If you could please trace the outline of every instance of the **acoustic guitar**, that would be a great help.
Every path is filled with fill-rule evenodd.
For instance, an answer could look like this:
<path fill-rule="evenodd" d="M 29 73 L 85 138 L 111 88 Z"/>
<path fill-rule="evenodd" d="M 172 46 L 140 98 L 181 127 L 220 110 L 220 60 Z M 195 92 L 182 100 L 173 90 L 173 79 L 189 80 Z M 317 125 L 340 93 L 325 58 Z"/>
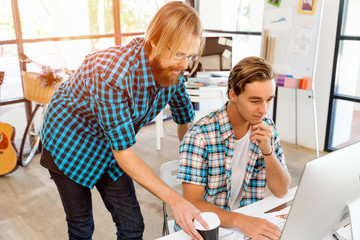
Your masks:
<path fill-rule="evenodd" d="M 15 133 L 15 129 L 9 124 L 0 122 L 0 175 L 4 175 L 13 171 L 18 167 L 17 162 L 17 153 L 15 149 L 16 149 L 14 143 Z M 0 86 L 3 82 L 4 76 L 4 72 L 0 72 Z"/>

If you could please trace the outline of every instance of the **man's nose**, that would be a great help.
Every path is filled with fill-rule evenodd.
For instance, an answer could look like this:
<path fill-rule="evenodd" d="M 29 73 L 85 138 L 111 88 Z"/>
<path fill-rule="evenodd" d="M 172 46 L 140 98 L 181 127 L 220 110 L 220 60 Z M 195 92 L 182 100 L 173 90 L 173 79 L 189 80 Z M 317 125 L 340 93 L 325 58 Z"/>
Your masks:
<path fill-rule="evenodd" d="M 185 57 L 185 58 L 180 61 L 179 60 L 178 66 L 182 67 L 184 70 L 188 68 L 188 62 L 189 62 L 187 57 Z"/>
<path fill-rule="evenodd" d="M 260 106 L 259 107 L 259 112 L 263 114 L 266 114 L 268 107 L 266 102 L 262 102 Z"/>

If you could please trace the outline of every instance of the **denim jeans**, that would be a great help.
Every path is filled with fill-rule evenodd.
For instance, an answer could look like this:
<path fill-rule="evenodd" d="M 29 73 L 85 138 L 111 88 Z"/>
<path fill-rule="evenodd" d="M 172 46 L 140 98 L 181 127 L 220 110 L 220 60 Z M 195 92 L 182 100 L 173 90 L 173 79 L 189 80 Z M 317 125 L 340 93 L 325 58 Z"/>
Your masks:
<path fill-rule="evenodd" d="M 132 179 L 128 175 L 124 173 L 115 183 L 106 172 L 95 186 L 99 192 L 106 207 L 111 214 L 117 229 L 117 239 L 142 239 L 142 235 L 144 230 L 144 225 L 138 201 L 137 200 Z M 91 189 L 78 184 L 64 175 L 60 175 L 50 171 L 49 172 L 57 187 L 65 211 L 68 230 L 69 240 L 76 240 L 82 239 L 86 240 L 91 239 L 94 229 L 94 224 L 92 210 Z"/>

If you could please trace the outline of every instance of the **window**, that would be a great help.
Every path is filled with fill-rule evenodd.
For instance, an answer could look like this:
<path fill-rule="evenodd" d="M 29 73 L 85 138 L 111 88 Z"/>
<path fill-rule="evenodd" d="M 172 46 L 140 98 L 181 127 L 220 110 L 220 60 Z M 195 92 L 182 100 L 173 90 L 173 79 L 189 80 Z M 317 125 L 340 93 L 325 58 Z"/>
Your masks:
<path fill-rule="evenodd" d="M 360 141 L 360 31 L 357 23 L 360 21 L 360 17 L 356 10 L 360 8 L 360 2 L 356 0 L 340 0 L 339 15 L 336 46 L 334 60 L 334 64 L 331 91 L 330 96 L 329 113 L 325 146 L 327 150 L 333 150 L 344 147 L 356 142 Z"/>
<path fill-rule="evenodd" d="M 230 0 L 226 1 L 210 0 L 199 0 L 199 14 L 208 36 L 223 34 L 228 35 L 230 34 L 233 38 L 233 48 L 232 63 L 234 65 L 243 58 L 247 56 L 260 56 L 261 42 L 261 34 L 263 22 L 264 0 Z"/>
<path fill-rule="evenodd" d="M 30 71 L 39 72 L 41 69 L 39 65 L 32 63 L 25 65 L 19 61 L 19 53 L 24 53 L 33 60 L 43 65 L 49 65 L 54 68 L 64 68 L 75 69 L 80 65 L 86 54 L 118 44 L 125 44 L 135 37 L 142 35 L 155 12 L 169 0 L 136 0 L 132 1 L 122 0 L 64 0 L 60 1 L 46 0 L 2 0 L 0 11 L 1 16 L 0 27 L 0 71 L 5 71 L 5 80 L 1 87 L 0 112 L 0 121 L 9 123 L 16 128 L 15 143 L 18 148 L 32 107 L 24 98 L 21 77 L 21 71 Z"/>
<path fill-rule="evenodd" d="M 74 36 L 97 34 L 114 33 L 114 24 L 113 17 L 112 0 L 81 0 L 77 1 L 67 0 L 58 1 L 48 0 L 34 0 L 30 1 L 26 0 L 18 0 L 22 32 L 24 39 L 31 39 L 51 37 Z"/>

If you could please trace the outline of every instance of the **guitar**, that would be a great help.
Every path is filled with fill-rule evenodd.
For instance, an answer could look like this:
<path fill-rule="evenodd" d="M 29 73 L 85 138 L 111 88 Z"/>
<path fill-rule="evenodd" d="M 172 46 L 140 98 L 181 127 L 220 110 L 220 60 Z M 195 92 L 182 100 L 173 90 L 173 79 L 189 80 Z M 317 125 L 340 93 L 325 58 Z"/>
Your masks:
<path fill-rule="evenodd" d="M 13 171 L 18 167 L 17 162 L 17 153 L 15 149 L 16 149 L 14 143 L 15 133 L 15 129 L 9 124 L 0 122 L 0 175 L 4 175 L 9 173 Z M 4 72 L 0 72 L 0 86 L 3 82 L 4 76 Z"/>

